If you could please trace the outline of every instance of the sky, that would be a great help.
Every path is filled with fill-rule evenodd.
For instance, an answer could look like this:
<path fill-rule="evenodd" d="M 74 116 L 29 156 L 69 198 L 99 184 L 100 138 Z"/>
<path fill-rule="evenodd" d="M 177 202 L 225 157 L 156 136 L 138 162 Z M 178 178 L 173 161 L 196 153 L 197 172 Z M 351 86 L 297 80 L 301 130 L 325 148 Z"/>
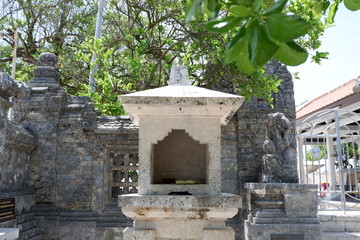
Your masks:
<path fill-rule="evenodd" d="M 307 62 L 299 66 L 287 68 L 292 73 L 299 72 L 300 79 L 294 79 L 295 100 L 297 106 L 307 100 L 311 100 L 335 88 L 343 83 L 360 76 L 360 10 L 355 12 L 348 10 L 341 3 L 341 5 L 335 19 L 335 26 L 331 27 L 326 30 L 323 38 L 322 39 L 322 45 L 319 49 L 319 51 L 329 52 L 328 60 L 323 60 L 321 64 L 311 63 L 311 59 L 310 55 Z"/>

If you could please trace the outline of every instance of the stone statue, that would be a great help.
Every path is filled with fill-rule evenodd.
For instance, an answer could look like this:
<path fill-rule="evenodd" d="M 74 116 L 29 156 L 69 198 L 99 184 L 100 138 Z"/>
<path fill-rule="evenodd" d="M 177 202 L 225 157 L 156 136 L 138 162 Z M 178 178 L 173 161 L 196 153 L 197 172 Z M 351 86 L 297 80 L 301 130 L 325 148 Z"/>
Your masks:
<path fill-rule="evenodd" d="M 279 113 L 269 114 L 268 117 L 266 139 L 264 143 L 263 148 L 266 154 L 263 157 L 263 168 L 261 180 L 263 182 L 270 183 L 278 183 L 283 182 L 287 183 L 298 182 L 297 172 L 296 149 L 294 145 L 295 143 L 295 137 L 291 127 L 291 123 L 286 117 L 283 113 Z"/>

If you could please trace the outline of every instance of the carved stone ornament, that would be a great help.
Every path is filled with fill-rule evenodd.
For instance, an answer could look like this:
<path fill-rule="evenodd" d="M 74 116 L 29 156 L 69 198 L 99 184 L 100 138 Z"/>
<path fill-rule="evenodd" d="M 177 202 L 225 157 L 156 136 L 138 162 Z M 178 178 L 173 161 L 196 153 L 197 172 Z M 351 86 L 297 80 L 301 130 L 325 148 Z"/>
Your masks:
<path fill-rule="evenodd" d="M 263 146 L 264 150 L 266 154 L 263 157 L 263 169 L 261 178 L 262 182 L 273 183 L 279 183 L 283 182 L 288 183 L 297 182 L 296 159 L 296 150 L 293 144 L 293 140 L 294 136 L 292 134 L 291 127 L 291 123 L 286 117 L 283 113 L 268 114 L 267 130 L 266 139 Z"/>
<path fill-rule="evenodd" d="M 57 63 L 57 58 L 54 54 L 47 52 L 40 54 L 38 65 L 41 66 L 46 66 L 55 67 L 56 61 Z"/>

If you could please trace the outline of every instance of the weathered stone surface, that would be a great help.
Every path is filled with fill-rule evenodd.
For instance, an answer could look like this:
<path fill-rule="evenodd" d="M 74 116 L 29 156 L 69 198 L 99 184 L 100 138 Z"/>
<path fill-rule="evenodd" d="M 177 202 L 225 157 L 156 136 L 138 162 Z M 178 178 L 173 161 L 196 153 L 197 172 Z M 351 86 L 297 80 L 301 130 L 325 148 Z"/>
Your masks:
<path fill-rule="evenodd" d="M 127 95 L 120 97 L 125 109 L 139 126 L 139 195 L 119 195 L 119 204 L 124 214 L 134 220 L 134 232 L 146 229 L 155 229 L 155 239 L 207 239 L 208 232 L 212 227 L 216 229 L 215 233 L 224 232 L 222 239 L 235 239 L 235 234 L 225 230 L 224 221 L 229 218 L 235 216 L 241 204 L 241 197 L 232 195 L 221 195 L 221 133 L 220 124 L 226 124 L 244 99 L 236 96 L 189 86 L 181 86 L 184 77 L 182 73 L 178 76 L 172 73 L 172 80 L 180 86 L 170 86 Z M 154 124 L 162 128 L 153 128 Z"/>
<path fill-rule="evenodd" d="M 173 86 L 177 85 L 181 85 L 186 86 L 186 85 L 190 86 L 191 85 L 188 74 L 188 69 L 186 65 L 173 65 L 171 69 L 170 76 L 170 78 L 168 82 L 168 85 L 173 85 Z"/>
<path fill-rule="evenodd" d="M 44 208 L 36 211 L 43 217 L 38 225 L 42 230 L 42 239 L 65 239 L 65 236 L 54 230 L 61 222 L 90 220 L 94 222 L 88 229 L 92 228 L 96 229 L 96 238 L 100 239 L 104 236 L 115 236 L 119 230 L 107 222 L 109 218 L 118 225 L 125 226 L 127 222 L 117 206 L 117 194 L 137 193 L 137 182 L 130 182 L 137 177 L 130 172 L 138 169 L 138 163 L 133 162 L 138 153 L 138 129 L 128 117 L 99 117 L 88 97 L 70 96 L 60 89 L 58 82 L 58 76 L 54 68 L 55 56 L 44 54 L 40 59 L 39 64 L 29 85 L 11 82 L 7 74 L 0 72 L 0 81 L 4 82 L 0 91 L 0 102 L 4 103 L 5 108 L 13 107 L 12 121 L 6 118 L 5 110 L 0 118 L 0 190 L 3 197 L 10 189 L 15 195 L 22 191 L 34 191 L 33 201 L 38 205 L 43 203 L 47 206 L 56 206 L 56 210 Z M 266 134 L 266 117 L 268 113 L 283 112 L 290 121 L 292 127 L 295 111 L 291 77 L 284 66 L 275 62 L 268 64 L 268 74 L 275 74 L 284 80 L 279 89 L 279 94 L 275 94 L 274 109 L 259 99 L 246 102 L 229 122 L 227 126 L 222 126 L 221 133 L 215 132 L 221 142 L 221 149 L 217 155 L 219 160 L 221 150 L 221 169 L 212 177 L 219 182 L 214 191 L 238 194 L 242 192 L 243 183 L 251 181 L 257 182 L 262 168 L 262 157 L 265 153 L 262 147 Z M 241 217 L 232 225 L 238 236 L 241 231 Z M 124 171 L 122 182 L 114 182 L 117 171 Z M 32 208 L 21 201 L 20 207 L 31 213 Z M 1 227 L 16 227 L 16 221 L 0 225 Z M 218 98 L 214 95 L 217 108 L 222 107 Z M 192 112 L 203 111 L 203 104 Z M 204 119 L 199 121 L 198 128 L 202 131 L 201 121 L 208 121 Z M 199 103 L 205 103 L 198 92 Z M 16 176 L 19 181 L 12 181 L 10 176 Z M 151 124 L 155 128 L 161 128 L 161 124 Z M 120 165 L 124 158 L 129 164 Z M 82 229 L 80 225 L 74 225 L 74 233 L 76 228 Z M 183 110 L 184 116 L 188 114 L 189 110 Z M 67 215 L 72 215 L 71 219 L 63 217 Z M 180 187 L 178 191 L 188 191 Z M 82 216 L 90 213 L 82 211 L 89 211 L 92 215 Z M 10 103 L 10 97 L 16 97 Z M 21 239 L 27 238 L 23 235 Z"/>
<path fill-rule="evenodd" d="M 162 208 L 189 208 L 194 207 L 207 208 L 205 207 L 213 208 L 211 207 L 220 208 L 242 208 L 242 198 L 237 195 L 223 193 L 222 195 L 218 196 L 210 196 L 204 195 L 194 196 L 164 195 L 148 195 L 130 194 L 119 197 L 119 205 L 122 207 L 142 207 L 147 208 L 151 207 Z"/>
<path fill-rule="evenodd" d="M 223 240 L 234 239 L 235 237 L 235 233 L 233 229 L 229 227 L 227 227 L 223 229 L 206 229 L 204 230 L 203 239 L 206 240 Z"/>
<path fill-rule="evenodd" d="M 96 228 L 96 239 L 99 240 L 108 240 L 106 239 L 113 240 L 123 240 L 123 234 L 124 228 L 122 227 L 103 227 L 101 228 Z"/>
<path fill-rule="evenodd" d="M 293 87 L 293 83 L 291 75 L 284 65 L 272 59 L 266 66 L 266 74 L 271 75 L 276 75 L 278 78 L 283 80 L 279 87 L 279 91 L 274 97 L 273 108 L 271 108 L 269 104 L 260 99 L 253 99 L 245 102 L 237 112 L 238 126 L 238 149 L 239 153 L 238 158 L 239 172 L 238 170 L 240 186 L 247 182 L 260 182 L 262 167 L 262 157 L 265 153 L 262 147 L 266 137 L 266 129 L 267 115 L 271 113 L 282 112 L 291 121 L 291 134 L 295 137 L 295 104 Z M 238 191 L 243 192 L 243 187 L 241 187 Z M 293 143 L 295 146 L 296 142 Z"/>
<path fill-rule="evenodd" d="M 46 87 L 52 90 L 56 90 L 60 89 L 60 86 L 58 82 L 59 76 L 58 72 L 54 69 L 57 58 L 54 54 L 48 53 L 42 53 L 39 58 L 38 65 L 35 69 L 34 71 L 34 75 L 35 77 L 31 80 L 29 81 L 28 85 L 32 87 Z"/>
<path fill-rule="evenodd" d="M 263 157 L 263 161 L 262 182 L 275 182 L 296 183 L 298 182 L 297 171 L 297 157 L 294 136 L 291 131 L 291 125 L 290 121 L 286 118 L 284 114 L 277 112 L 279 113 L 269 114 L 268 117 L 266 139 L 263 146 L 266 154 Z"/>
<path fill-rule="evenodd" d="M 17 228 L 0 228 L 0 240 L 13 240 L 18 238 L 19 236 L 19 229 Z"/>
<path fill-rule="evenodd" d="M 128 231 L 138 236 L 142 236 L 143 230 L 153 230 L 155 239 L 196 239 L 203 240 L 208 239 L 209 234 L 213 231 L 215 236 L 221 235 L 226 238 L 218 238 L 221 239 L 225 239 L 229 240 L 234 238 L 234 231 L 228 227 L 225 228 L 224 219 L 234 216 L 238 209 L 232 209 L 222 210 L 214 208 L 185 208 L 181 209 L 175 208 L 125 208 L 126 214 L 135 218 L 134 224 L 133 228 L 129 228 L 123 233 L 125 238 Z M 133 233 L 138 231 L 138 233 Z"/>
<path fill-rule="evenodd" d="M 132 228 L 127 228 L 126 230 L 125 228 L 124 234 L 123 232 L 124 238 L 122 239 L 127 240 L 155 240 L 155 230 L 151 229 L 148 229 L 136 230 Z"/>
<path fill-rule="evenodd" d="M 321 233 L 319 219 L 317 215 L 317 185 L 307 184 L 283 183 L 247 183 L 245 187 L 247 191 L 246 204 L 246 209 L 248 214 L 244 230 L 245 240 L 258 239 L 269 239 L 272 234 L 302 234 L 305 239 L 313 240 L 320 239 Z"/>

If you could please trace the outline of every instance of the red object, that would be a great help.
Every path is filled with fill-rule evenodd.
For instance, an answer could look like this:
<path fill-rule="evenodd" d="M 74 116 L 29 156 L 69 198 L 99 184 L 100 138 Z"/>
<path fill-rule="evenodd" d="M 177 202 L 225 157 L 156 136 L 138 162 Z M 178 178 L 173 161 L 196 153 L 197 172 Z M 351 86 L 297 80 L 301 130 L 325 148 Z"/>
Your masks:
<path fill-rule="evenodd" d="M 327 183 L 321 183 L 322 190 L 325 191 L 327 190 L 327 187 L 331 184 Z M 326 197 L 326 193 L 322 193 L 324 192 L 320 193 L 320 196 L 324 197 L 325 195 Z"/>

